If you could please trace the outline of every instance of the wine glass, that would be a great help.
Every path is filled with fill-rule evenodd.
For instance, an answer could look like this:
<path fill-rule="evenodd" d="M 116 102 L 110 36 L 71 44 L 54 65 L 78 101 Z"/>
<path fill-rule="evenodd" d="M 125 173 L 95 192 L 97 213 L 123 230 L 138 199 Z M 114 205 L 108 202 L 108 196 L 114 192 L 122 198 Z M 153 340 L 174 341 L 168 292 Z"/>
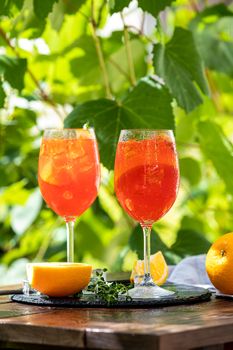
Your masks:
<path fill-rule="evenodd" d="M 97 196 L 100 180 L 100 169 L 98 149 L 95 134 L 93 129 L 47 129 L 44 133 L 40 150 L 39 161 L 38 180 L 40 189 L 43 197 L 48 206 L 57 214 L 65 219 L 67 230 L 67 262 L 74 262 L 74 222 L 94 201 Z"/>
<path fill-rule="evenodd" d="M 116 196 L 121 205 L 128 214 L 134 219 L 139 222 L 142 228 L 144 237 L 144 274 L 143 279 L 140 285 L 130 290 L 130 295 L 134 298 L 156 298 L 165 297 L 174 293 L 163 288 L 158 287 L 153 281 L 150 274 L 150 239 L 152 224 L 165 215 L 172 206 L 177 196 L 179 183 L 179 169 L 174 136 L 172 130 L 122 130 L 117 147 L 115 162 L 115 172 L 114 179 Z"/>

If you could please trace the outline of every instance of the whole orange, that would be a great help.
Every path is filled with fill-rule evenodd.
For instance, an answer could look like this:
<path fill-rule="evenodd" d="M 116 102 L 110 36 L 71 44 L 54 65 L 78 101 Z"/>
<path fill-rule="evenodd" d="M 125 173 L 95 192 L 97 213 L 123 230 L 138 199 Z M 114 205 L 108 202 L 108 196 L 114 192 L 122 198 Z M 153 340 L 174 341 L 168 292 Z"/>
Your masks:
<path fill-rule="evenodd" d="M 214 286 L 224 294 L 233 294 L 233 232 L 231 232 L 222 236 L 213 243 L 207 254 L 206 261 L 206 269 L 209 277 Z"/>

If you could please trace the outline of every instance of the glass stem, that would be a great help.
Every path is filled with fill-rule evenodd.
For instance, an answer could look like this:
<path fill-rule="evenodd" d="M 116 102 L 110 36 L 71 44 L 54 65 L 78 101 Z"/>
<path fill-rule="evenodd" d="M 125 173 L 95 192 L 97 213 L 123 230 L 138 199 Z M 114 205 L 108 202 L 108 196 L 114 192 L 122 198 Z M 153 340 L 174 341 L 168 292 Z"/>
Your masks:
<path fill-rule="evenodd" d="M 74 261 L 74 221 L 68 221 L 66 222 L 67 236 L 67 262 L 69 262 L 73 263 Z"/>
<path fill-rule="evenodd" d="M 151 232 L 152 226 L 150 225 L 144 226 L 143 224 L 142 229 L 143 229 L 144 245 L 144 279 L 150 280 L 150 257 L 151 251 L 150 242 Z"/>

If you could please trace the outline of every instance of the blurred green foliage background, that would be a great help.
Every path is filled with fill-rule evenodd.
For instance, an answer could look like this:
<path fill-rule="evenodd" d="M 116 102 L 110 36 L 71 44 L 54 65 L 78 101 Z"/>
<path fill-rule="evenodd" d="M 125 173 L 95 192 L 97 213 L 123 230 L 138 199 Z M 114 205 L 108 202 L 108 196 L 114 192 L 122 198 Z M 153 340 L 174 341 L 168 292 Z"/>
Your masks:
<path fill-rule="evenodd" d="M 171 128 L 175 130 L 180 162 L 181 180 L 179 195 L 175 205 L 165 217 L 155 224 L 152 236 L 152 252 L 162 249 L 168 262 L 174 264 L 186 256 L 206 252 L 211 242 L 221 235 L 233 230 L 233 12 L 232 1 L 194 0 L 140 0 L 136 1 L 118 0 L 0 0 L 0 199 L 0 283 L 11 283 L 24 277 L 25 263 L 29 261 L 66 261 L 66 235 L 63 221 L 47 208 L 41 197 L 37 182 L 37 164 L 41 137 L 44 128 L 61 126 L 78 127 L 87 122 L 95 128 L 99 144 L 102 163 L 102 180 L 99 196 L 91 208 L 78 219 L 76 230 L 76 260 L 92 263 L 94 267 L 108 267 L 111 271 L 130 270 L 136 256 L 142 257 L 142 235 L 137 224 L 123 212 L 114 195 L 113 174 L 114 155 L 120 128 Z"/>

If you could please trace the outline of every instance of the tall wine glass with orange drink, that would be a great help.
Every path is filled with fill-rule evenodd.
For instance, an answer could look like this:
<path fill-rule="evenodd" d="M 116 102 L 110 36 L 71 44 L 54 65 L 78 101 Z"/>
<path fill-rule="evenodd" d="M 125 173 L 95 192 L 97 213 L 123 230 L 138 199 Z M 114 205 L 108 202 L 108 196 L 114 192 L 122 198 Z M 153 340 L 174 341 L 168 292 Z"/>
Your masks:
<path fill-rule="evenodd" d="M 165 215 L 172 206 L 177 196 L 179 181 L 179 169 L 174 136 L 172 130 L 122 130 L 120 136 L 117 148 L 115 163 L 115 189 L 117 197 L 121 205 L 128 214 L 134 219 L 139 222 L 142 228 L 144 237 L 144 274 L 143 279 L 139 286 L 130 290 L 130 295 L 135 298 L 159 298 L 174 293 L 157 286 L 153 281 L 150 274 L 150 239 L 152 224 Z"/>
<path fill-rule="evenodd" d="M 67 229 L 67 262 L 74 262 L 74 222 L 94 201 L 97 195 L 100 182 L 100 169 L 98 149 L 94 131 L 93 129 L 47 129 L 44 134 L 40 150 L 39 161 L 38 180 L 41 192 L 44 199 L 47 204 L 55 213 L 64 218 Z"/>

